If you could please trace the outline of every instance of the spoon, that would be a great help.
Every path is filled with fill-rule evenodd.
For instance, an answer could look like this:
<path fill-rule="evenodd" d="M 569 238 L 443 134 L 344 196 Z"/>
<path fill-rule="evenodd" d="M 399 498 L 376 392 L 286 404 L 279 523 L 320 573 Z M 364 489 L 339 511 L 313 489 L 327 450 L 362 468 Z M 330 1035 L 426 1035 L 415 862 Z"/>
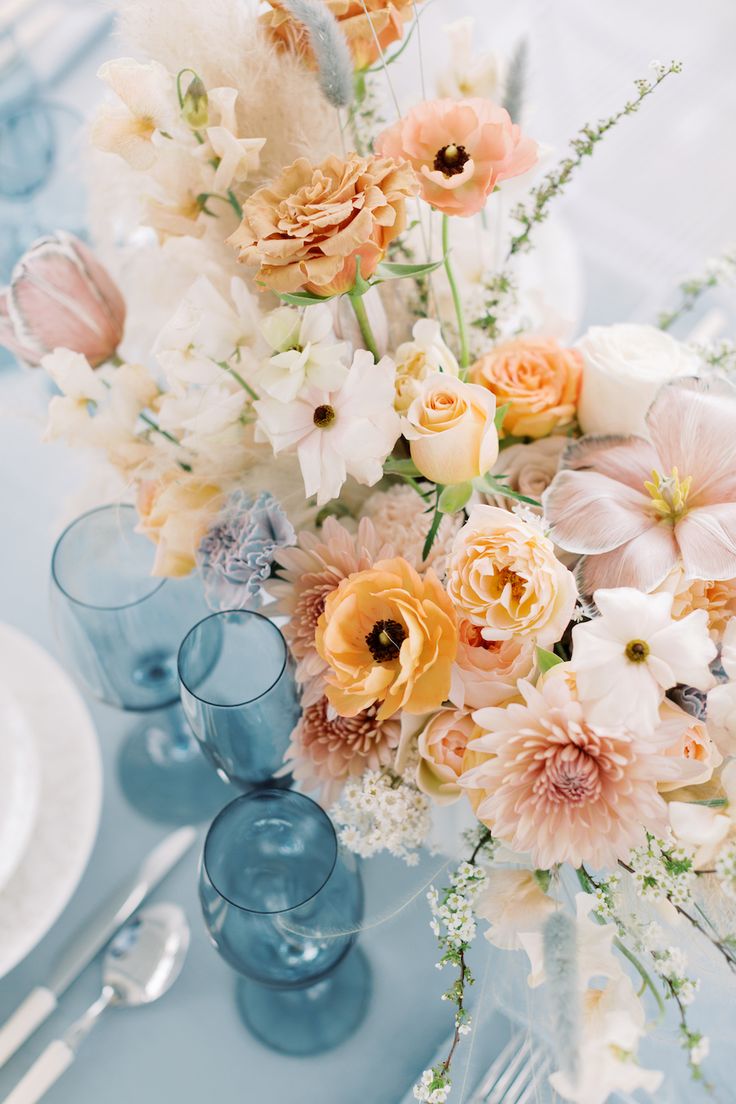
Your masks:
<path fill-rule="evenodd" d="M 166 993 L 180 974 L 189 945 L 190 931 L 185 914 L 178 906 L 171 904 L 157 904 L 140 910 L 128 923 L 123 926 L 109 945 L 103 960 L 103 987 L 99 997 L 80 1018 L 73 1023 L 63 1038 L 51 1042 L 45 1050 L 5 1100 L 3 1104 L 35 1104 L 71 1064 L 81 1043 L 108 1007 L 134 1007 L 153 1002 Z"/>

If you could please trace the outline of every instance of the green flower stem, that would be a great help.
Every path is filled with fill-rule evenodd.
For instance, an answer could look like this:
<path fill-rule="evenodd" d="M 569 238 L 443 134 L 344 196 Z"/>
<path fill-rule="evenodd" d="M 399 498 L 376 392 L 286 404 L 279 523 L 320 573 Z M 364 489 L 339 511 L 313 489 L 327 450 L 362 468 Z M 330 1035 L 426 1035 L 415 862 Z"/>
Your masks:
<path fill-rule="evenodd" d="M 225 361 L 217 362 L 222 369 L 232 376 L 253 400 L 258 400 L 260 396 L 248 383 L 239 372 Z"/>
<path fill-rule="evenodd" d="M 360 328 L 361 334 L 367 348 L 372 354 L 376 362 L 380 359 L 374 335 L 370 323 L 362 296 L 354 293 L 348 293 L 348 297 L 350 301 Z"/>
<path fill-rule="evenodd" d="M 449 217 L 446 213 L 442 215 L 442 246 L 445 270 L 450 288 L 457 320 L 460 343 L 460 363 L 463 379 L 465 376 L 470 363 L 467 332 L 462 304 L 455 276 L 450 257 L 449 246 Z"/>

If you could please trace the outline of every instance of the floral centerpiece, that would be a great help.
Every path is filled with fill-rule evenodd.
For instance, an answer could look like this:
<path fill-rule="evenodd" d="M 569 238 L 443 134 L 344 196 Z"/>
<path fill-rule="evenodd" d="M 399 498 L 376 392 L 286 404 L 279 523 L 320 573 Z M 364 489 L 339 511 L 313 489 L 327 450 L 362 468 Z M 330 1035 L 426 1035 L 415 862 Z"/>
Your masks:
<path fill-rule="evenodd" d="M 93 221 L 114 279 L 87 246 L 62 233 L 42 240 L 21 259 L 0 299 L 0 339 L 30 366 L 43 365 L 61 392 L 50 403 L 47 435 L 93 448 L 137 504 L 141 530 L 156 543 L 156 575 L 200 573 L 209 602 L 219 610 L 274 602 L 295 662 L 303 709 L 285 759 L 298 784 L 330 809 L 344 845 L 367 857 L 383 849 L 412 864 L 444 805 L 463 809 L 466 837 L 442 840 L 445 850 L 468 847 L 463 862 L 428 898 L 443 967 L 456 973 L 446 995 L 454 1008 L 455 1040 L 444 1061 L 422 1075 L 414 1096 L 429 1103 L 447 1100 L 456 1046 L 469 1028 L 467 951 L 480 921 L 491 944 L 530 955 L 532 981 L 566 1003 L 552 1084 L 563 1099 L 593 1104 L 617 1089 L 657 1088 L 663 1075 L 636 1062 L 646 999 L 676 1006 L 686 1060 L 697 1079 L 709 1045 L 688 1017 L 698 984 L 659 921 L 643 918 L 647 901 L 736 970 L 736 929 L 725 906 L 736 897 L 736 412 L 732 346 L 690 348 L 666 331 L 734 262 L 728 257 L 682 287 L 682 303 L 655 325 L 595 326 L 570 347 L 526 309 L 522 258 L 579 164 L 681 66 L 658 64 L 615 115 L 582 127 L 562 161 L 542 173 L 539 146 L 523 123 L 523 48 L 507 62 L 474 53 L 467 21 L 449 28 L 450 63 L 437 77 L 441 95 L 403 111 L 391 75 L 412 36 L 419 45 L 423 5 L 412 0 L 270 0 L 251 15 L 229 0 L 211 4 L 177 6 L 175 30 L 137 1 L 123 7 L 123 30 L 151 59 L 109 61 L 99 73 L 111 92 L 93 120 Z M 472 279 L 454 246 L 472 224 L 480 237 L 494 224 L 508 234 L 499 263 Z M 502 206 L 511 180 L 517 201 L 510 216 Z"/>

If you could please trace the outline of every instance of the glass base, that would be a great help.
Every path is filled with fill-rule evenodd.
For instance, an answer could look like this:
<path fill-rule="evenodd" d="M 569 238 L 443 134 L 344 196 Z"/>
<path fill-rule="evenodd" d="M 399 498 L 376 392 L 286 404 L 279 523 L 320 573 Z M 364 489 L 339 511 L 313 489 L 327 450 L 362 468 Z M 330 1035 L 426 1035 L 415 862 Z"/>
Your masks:
<path fill-rule="evenodd" d="M 174 707 L 148 714 L 145 722 L 127 735 L 119 751 L 117 769 L 119 783 L 128 802 L 145 817 L 160 823 L 176 825 L 203 822 L 212 819 L 220 809 L 236 795 L 234 789 L 218 775 L 213 766 L 205 759 L 180 707 Z"/>
<path fill-rule="evenodd" d="M 237 1005 L 242 1020 L 253 1035 L 271 1049 L 294 1056 L 307 1056 L 319 1054 L 337 1047 L 355 1032 L 365 1017 L 371 993 L 371 972 L 367 958 L 359 948 L 353 948 L 328 976 L 308 987 L 295 989 L 273 989 L 245 979 L 239 980 L 237 987 Z"/>

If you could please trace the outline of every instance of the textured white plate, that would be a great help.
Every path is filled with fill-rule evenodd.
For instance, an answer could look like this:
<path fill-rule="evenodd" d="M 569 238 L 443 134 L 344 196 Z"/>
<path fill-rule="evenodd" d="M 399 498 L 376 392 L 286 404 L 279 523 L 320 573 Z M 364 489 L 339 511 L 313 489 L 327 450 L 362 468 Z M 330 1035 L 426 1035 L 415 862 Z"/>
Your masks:
<path fill-rule="evenodd" d="M 34 735 L 40 767 L 38 807 L 28 844 L 18 866 L 0 891 L 0 978 L 16 965 L 46 934 L 70 899 L 87 864 L 97 832 L 102 796 L 102 771 L 94 724 L 78 691 L 54 659 L 37 644 L 13 628 L 0 624 L 0 668 Z"/>
<path fill-rule="evenodd" d="M 40 781 L 40 767 L 33 730 L 23 710 L 4 679 L 0 684 L 0 892 L 19 864 L 30 838 L 37 812 Z"/>

